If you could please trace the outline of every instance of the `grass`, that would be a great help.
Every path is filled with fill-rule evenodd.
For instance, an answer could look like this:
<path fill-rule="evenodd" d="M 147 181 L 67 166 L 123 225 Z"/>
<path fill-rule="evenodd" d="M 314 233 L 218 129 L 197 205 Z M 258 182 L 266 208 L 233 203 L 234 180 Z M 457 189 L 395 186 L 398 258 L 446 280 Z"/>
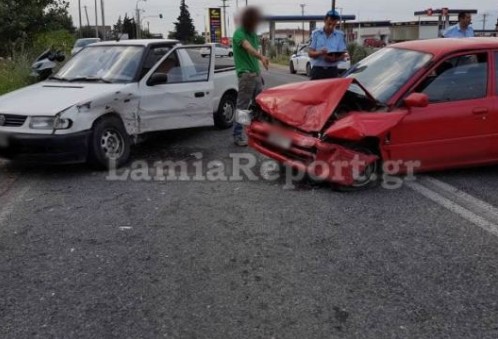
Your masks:
<path fill-rule="evenodd" d="M 0 60 L 0 95 L 7 93 L 26 86 L 34 82 L 35 80 L 34 78 L 30 77 L 31 69 L 32 58 L 26 55 L 22 55 L 17 57 L 12 61 L 8 60 Z"/>
<path fill-rule="evenodd" d="M 282 65 L 284 66 L 288 66 L 289 64 L 290 56 L 286 55 L 280 55 L 273 58 L 271 58 L 270 62 L 274 64 Z"/>

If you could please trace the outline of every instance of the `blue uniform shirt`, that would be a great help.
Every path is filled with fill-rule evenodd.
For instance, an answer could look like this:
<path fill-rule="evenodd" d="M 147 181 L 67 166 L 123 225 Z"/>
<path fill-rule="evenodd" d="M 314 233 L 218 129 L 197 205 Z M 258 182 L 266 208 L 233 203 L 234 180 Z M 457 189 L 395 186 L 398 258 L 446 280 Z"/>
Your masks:
<path fill-rule="evenodd" d="M 346 52 L 347 50 L 344 33 L 338 30 L 334 30 L 334 32 L 328 36 L 327 35 L 322 28 L 316 30 L 312 33 L 312 37 L 310 47 L 312 49 L 319 51 L 326 48 L 329 52 Z M 331 63 L 326 61 L 324 57 L 322 56 L 318 58 L 311 59 L 312 66 L 325 67 L 337 66 L 338 62 Z"/>
<path fill-rule="evenodd" d="M 443 36 L 446 38 L 467 38 L 474 37 L 474 31 L 472 27 L 470 25 L 466 30 L 462 30 L 459 24 L 450 27 L 444 32 Z"/>

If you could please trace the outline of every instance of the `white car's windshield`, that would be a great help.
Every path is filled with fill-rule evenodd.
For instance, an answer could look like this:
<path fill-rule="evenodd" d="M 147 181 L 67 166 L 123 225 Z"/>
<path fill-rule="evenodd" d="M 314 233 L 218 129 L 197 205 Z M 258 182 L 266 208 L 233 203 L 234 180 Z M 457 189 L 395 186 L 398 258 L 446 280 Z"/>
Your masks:
<path fill-rule="evenodd" d="M 139 46 L 90 46 L 80 52 L 63 67 L 52 79 L 67 81 L 96 81 L 98 80 L 106 82 L 128 82 L 132 81 L 137 73 L 144 52 L 144 48 Z"/>
<path fill-rule="evenodd" d="M 74 47 L 77 48 L 81 48 L 85 47 L 89 45 L 100 41 L 101 40 L 96 38 L 94 39 L 82 39 L 77 41 Z"/>
<path fill-rule="evenodd" d="M 428 63 L 432 59 L 432 55 L 415 51 L 396 48 L 384 48 L 373 54 L 356 64 L 346 75 L 347 78 L 355 78 L 366 88 L 375 99 L 382 103 L 386 103 L 414 74 Z"/>

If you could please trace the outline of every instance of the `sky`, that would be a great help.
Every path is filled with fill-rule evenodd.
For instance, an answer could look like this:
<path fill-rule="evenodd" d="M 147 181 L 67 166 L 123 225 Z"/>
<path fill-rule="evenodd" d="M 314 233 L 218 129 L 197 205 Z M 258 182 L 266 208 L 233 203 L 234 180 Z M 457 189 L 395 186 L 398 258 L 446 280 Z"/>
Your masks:
<path fill-rule="evenodd" d="M 482 14 L 488 14 L 486 28 L 490 29 L 495 27 L 498 15 L 498 1 L 494 0 L 442 0 L 374 0 L 367 2 L 363 0 L 336 0 L 337 9 L 342 8 L 342 13 L 356 15 L 358 20 L 380 20 L 405 21 L 419 19 L 413 16 L 413 12 L 433 8 L 447 7 L 451 9 L 476 9 L 480 12 L 473 17 L 473 27 L 482 30 Z M 145 28 L 149 22 L 151 32 L 166 34 L 173 29 L 173 25 L 179 14 L 179 0 L 139 0 L 138 7 L 144 10 L 142 15 Z M 248 0 L 249 5 L 257 5 L 261 7 L 265 14 L 276 15 L 302 14 L 300 4 L 306 4 L 305 13 L 312 15 L 324 15 L 331 7 L 331 0 Z M 124 16 L 127 12 L 129 16 L 134 16 L 137 0 L 104 0 L 106 25 L 114 24 L 120 16 Z M 222 4 L 221 0 L 185 0 L 188 6 L 195 25 L 198 31 L 204 31 L 208 7 L 218 7 Z M 81 0 L 81 6 L 88 6 L 88 12 L 91 26 L 95 24 L 95 0 Z M 245 0 L 228 0 L 227 18 L 232 18 L 237 9 L 237 1 L 241 9 L 245 4 Z M 78 0 L 67 0 L 70 4 L 70 13 L 76 26 L 78 26 Z M 277 24 L 277 28 L 291 28 L 300 24 Z M 233 32 L 233 21 L 229 20 L 228 25 L 228 32 Z M 99 21 L 101 24 L 100 13 L 100 0 L 97 0 L 99 9 Z M 87 25 L 83 8 L 83 25 Z M 163 19 L 159 19 L 159 14 L 163 14 Z"/>

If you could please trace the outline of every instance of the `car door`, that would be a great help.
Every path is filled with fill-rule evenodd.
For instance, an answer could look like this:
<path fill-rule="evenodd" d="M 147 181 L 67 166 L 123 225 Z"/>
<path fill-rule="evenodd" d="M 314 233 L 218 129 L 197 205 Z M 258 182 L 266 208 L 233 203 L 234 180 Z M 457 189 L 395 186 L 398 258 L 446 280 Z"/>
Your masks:
<path fill-rule="evenodd" d="M 494 89 L 492 91 L 493 108 L 489 115 L 488 125 L 491 131 L 490 132 L 491 156 L 494 160 L 498 160 L 498 51 L 494 51 L 493 54 L 494 63 L 493 80 Z"/>
<path fill-rule="evenodd" d="M 489 130 L 487 121 L 489 113 L 493 106 L 493 99 L 489 95 L 489 91 L 491 82 L 489 56 L 488 51 L 478 53 L 468 53 L 447 58 L 432 69 L 418 84 L 413 92 L 425 93 L 429 98 L 429 106 L 421 108 L 411 108 L 410 112 L 398 126 L 393 129 L 388 137 L 386 148 L 390 154 L 390 158 L 405 161 L 416 160 L 421 161 L 421 169 L 440 169 L 449 167 L 482 163 L 489 159 Z"/>
<path fill-rule="evenodd" d="M 170 51 L 142 80 L 139 84 L 140 102 L 139 106 L 140 128 L 141 133 L 155 131 L 212 125 L 214 82 L 213 84 L 214 68 L 214 49 L 210 44 L 210 57 L 202 58 L 201 50 L 207 46 L 187 46 L 177 47 Z"/>

